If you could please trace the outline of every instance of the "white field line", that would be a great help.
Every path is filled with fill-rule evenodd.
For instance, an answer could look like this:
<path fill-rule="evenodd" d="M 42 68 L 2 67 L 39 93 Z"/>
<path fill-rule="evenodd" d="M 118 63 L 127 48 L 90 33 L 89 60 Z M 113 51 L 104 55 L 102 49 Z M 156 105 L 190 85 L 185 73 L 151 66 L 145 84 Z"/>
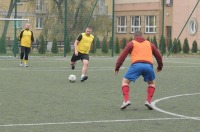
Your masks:
<path fill-rule="evenodd" d="M 152 102 L 152 106 L 153 104 L 154 109 L 160 112 L 171 115 L 178 117 L 189 119 L 198 120 L 200 120 L 200 117 L 192 117 L 178 114 L 166 111 L 161 109 L 157 107 L 156 108 L 156 103 L 157 103 L 163 100 L 170 99 L 178 97 L 187 96 L 200 95 L 200 93 L 193 93 L 191 94 L 184 94 L 172 96 L 166 97 L 159 99 L 156 100 Z"/>
<path fill-rule="evenodd" d="M 91 121 L 87 121 L 71 122 L 59 122 L 55 123 L 57 122 L 53 123 L 54 122 L 50 123 L 40 123 L 24 124 L 8 124 L 0 125 L 0 127 L 10 127 L 25 126 L 38 126 L 53 125 L 62 125 L 77 124 L 86 124 L 101 123 L 109 123 L 124 122 L 128 122 L 143 121 L 155 121 L 170 120 L 184 120 L 188 118 L 150 118 L 148 119 L 133 119 L 117 120 L 107 120 Z"/>

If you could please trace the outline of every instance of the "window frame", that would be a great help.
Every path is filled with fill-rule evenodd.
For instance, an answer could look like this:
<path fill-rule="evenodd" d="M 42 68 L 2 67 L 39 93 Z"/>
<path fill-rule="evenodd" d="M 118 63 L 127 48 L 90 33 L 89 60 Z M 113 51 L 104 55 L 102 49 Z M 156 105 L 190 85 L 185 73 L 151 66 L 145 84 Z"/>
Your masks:
<path fill-rule="evenodd" d="M 36 26 L 35 24 L 36 29 L 43 29 L 43 20 L 45 20 L 41 17 L 36 17 Z"/>
<path fill-rule="evenodd" d="M 127 33 L 127 16 L 118 16 L 117 19 L 117 33 Z M 124 18 L 124 22 L 122 22 L 123 20 Z M 123 23 L 125 24 L 122 24 Z"/>
<path fill-rule="evenodd" d="M 197 33 L 198 29 L 198 23 L 196 19 L 191 19 L 188 24 L 188 30 L 190 34 L 191 35 L 195 35 Z"/>
<path fill-rule="evenodd" d="M 156 33 L 156 16 L 150 15 L 149 16 L 145 16 L 145 33 Z M 152 26 L 150 21 L 152 20 L 151 19 L 150 17 L 153 17 L 153 22 Z M 151 31 L 152 30 L 154 31 Z"/>
<path fill-rule="evenodd" d="M 131 33 L 135 33 L 135 31 L 139 30 L 140 32 L 141 28 L 141 16 L 131 16 Z M 138 21 L 139 19 L 138 25 L 135 25 L 136 23 L 137 18 L 139 18 Z M 133 21 L 134 21 L 134 22 L 133 23 Z"/>

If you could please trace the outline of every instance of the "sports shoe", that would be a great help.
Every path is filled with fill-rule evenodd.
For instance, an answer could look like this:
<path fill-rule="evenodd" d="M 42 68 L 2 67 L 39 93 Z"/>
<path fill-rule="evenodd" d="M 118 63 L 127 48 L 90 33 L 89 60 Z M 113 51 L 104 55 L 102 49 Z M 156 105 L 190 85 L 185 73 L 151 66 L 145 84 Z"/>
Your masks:
<path fill-rule="evenodd" d="M 24 67 L 28 67 L 28 64 L 25 64 Z"/>
<path fill-rule="evenodd" d="M 24 66 L 22 62 L 20 62 L 20 67 L 23 67 Z"/>
<path fill-rule="evenodd" d="M 149 110 L 153 110 L 153 108 L 152 104 L 147 101 L 145 101 L 145 105 Z"/>
<path fill-rule="evenodd" d="M 75 64 L 71 64 L 71 69 L 74 70 L 75 68 Z"/>
<path fill-rule="evenodd" d="M 131 102 L 129 101 L 125 102 L 125 100 L 120 108 L 122 110 L 126 108 L 126 107 L 131 105 Z"/>
<path fill-rule="evenodd" d="M 88 79 L 88 76 L 85 76 L 81 77 L 81 82 L 82 82 Z"/>

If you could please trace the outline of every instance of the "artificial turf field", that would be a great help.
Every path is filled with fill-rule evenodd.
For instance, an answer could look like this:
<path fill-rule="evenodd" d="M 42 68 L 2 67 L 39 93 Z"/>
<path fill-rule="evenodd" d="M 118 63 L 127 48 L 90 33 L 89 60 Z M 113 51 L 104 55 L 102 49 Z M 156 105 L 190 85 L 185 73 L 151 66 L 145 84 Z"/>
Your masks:
<path fill-rule="evenodd" d="M 200 66 L 200 56 L 191 57 L 163 57 L 164 67 L 162 72 L 156 74 L 156 91 L 153 100 L 155 106 L 155 110 L 151 111 L 147 109 L 144 105 L 146 97 L 146 90 L 147 84 L 143 82 L 143 78 L 141 76 L 135 83 L 131 83 L 131 89 L 130 96 L 132 105 L 122 112 L 119 108 L 123 101 L 121 90 L 121 80 L 130 63 L 129 57 L 127 58 L 117 76 L 114 75 L 114 68 L 117 57 L 90 57 L 90 65 L 87 73 L 89 77 L 86 82 L 80 82 L 80 78 L 82 65 L 81 61 L 78 62 L 73 72 L 69 64 L 70 57 L 29 57 L 29 68 L 19 67 L 19 58 L 7 57 L 0 56 L 0 132 L 198 132 L 200 129 Z M 74 83 L 70 83 L 67 77 L 71 74 L 75 74 L 78 80 Z M 154 69 L 158 65 L 154 62 Z"/>

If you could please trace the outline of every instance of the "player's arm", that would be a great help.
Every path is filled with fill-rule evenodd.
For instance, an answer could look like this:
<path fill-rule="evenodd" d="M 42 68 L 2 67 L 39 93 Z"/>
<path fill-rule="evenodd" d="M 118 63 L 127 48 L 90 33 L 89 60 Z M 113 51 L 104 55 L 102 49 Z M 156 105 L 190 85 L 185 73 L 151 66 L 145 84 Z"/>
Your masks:
<path fill-rule="evenodd" d="M 159 51 L 155 46 L 155 45 L 151 43 L 152 51 L 153 54 L 156 59 L 158 66 L 157 67 L 157 71 L 156 69 L 157 72 L 161 71 L 163 67 L 162 56 Z"/>
<path fill-rule="evenodd" d="M 78 47 L 77 49 L 78 44 L 81 40 L 82 39 L 82 35 L 81 33 L 75 41 L 74 44 L 74 52 L 77 57 L 78 55 Z"/>
<path fill-rule="evenodd" d="M 117 74 L 119 70 L 119 69 L 123 63 L 127 56 L 127 55 L 131 53 L 133 48 L 133 43 L 131 42 L 129 43 L 128 43 L 118 58 L 116 63 L 115 70 L 115 74 Z"/>
<path fill-rule="evenodd" d="M 32 30 L 31 33 L 31 42 L 34 42 L 34 38 Z"/>

